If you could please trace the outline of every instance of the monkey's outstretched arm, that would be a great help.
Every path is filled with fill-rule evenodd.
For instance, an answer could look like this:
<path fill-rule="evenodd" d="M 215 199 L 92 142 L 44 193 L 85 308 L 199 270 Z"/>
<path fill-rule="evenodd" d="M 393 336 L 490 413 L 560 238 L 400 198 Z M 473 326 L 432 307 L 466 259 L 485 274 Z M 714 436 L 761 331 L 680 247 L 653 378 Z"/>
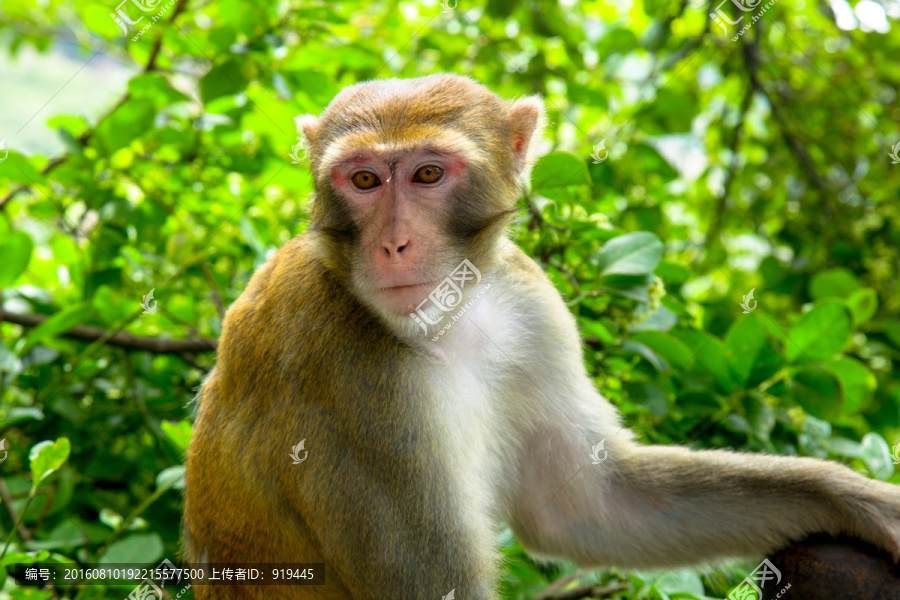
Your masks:
<path fill-rule="evenodd" d="M 842 464 L 815 459 L 720 451 L 692 451 L 684 447 L 640 446 L 620 424 L 613 406 L 598 394 L 581 364 L 580 338 L 574 321 L 537 266 L 515 249 L 507 249 L 507 259 L 531 291 L 517 295 L 525 301 L 517 309 L 529 316 L 530 347 L 555 349 L 553 353 L 522 352 L 516 356 L 517 372 L 528 374 L 515 402 L 533 420 L 522 432 L 510 521 L 526 547 L 545 554 L 566 557 L 588 564 L 648 567 L 686 564 L 727 556 L 759 556 L 813 532 L 844 533 L 858 536 L 900 557 L 900 487 L 863 477 Z M 605 446 L 592 461 L 591 450 L 603 439 Z"/>
<path fill-rule="evenodd" d="M 568 469 L 579 473 L 567 484 L 558 477 L 545 492 L 552 494 L 554 484 L 562 487 L 541 510 L 519 514 L 515 527 L 525 546 L 547 554 L 565 556 L 586 564 L 650 567 L 671 566 L 731 556 L 759 556 L 813 532 L 847 533 L 861 537 L 900 556 L 900 488 L 867 479 L 838 464 L 809 458 L 771 456 L 720 451 L 692 451 L 681 447 L 639 446 L 630 441 L 617 443 L 613 439 L 607 460 L 595 465 L 587 455 L 581 466 L 571 461 Z"/>

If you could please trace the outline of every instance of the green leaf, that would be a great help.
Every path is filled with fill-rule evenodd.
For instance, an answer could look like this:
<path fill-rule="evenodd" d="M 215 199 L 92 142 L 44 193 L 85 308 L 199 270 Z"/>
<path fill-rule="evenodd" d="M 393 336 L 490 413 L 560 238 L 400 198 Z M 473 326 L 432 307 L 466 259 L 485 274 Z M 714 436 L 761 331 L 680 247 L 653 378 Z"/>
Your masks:
<path fill-rule="evenodd" d="M 166 490 L 170 488 L 180 489 L 184 489 L 185 485 L 185 465 L 178 465 L 163 470 L 157 475 L 156 484 L 158 489 L 162 490 Z"/>
<path fill-rule="evenodd" d="M 669 405 L 667 393 L 655 385 L 644 382 L 626 382 L 624 387 L 629 399 L 635 404 L 647 408 L 652 415 L 659 418 L 665 417 L 669 410 Z"/>
<path fill-rule="evenodd" d="M 856 276 L 850 271 L 844 268 L 838 268 L 823 271 L 814 275 L 810 282 L 809 287 L 810 295 L 816 300 L 828 297 L 848 298 L 850 294 L 860 288 L 860 283 Z"/>
<path fill-rule="evenodd" d="M 44 415 L 41 409 L 37 407 L 13 407 L 4 411 L 4 415 L 0 420 L 0 430 L 3 430 L 21 422 L 32 420 L 44 420 Z"/>
<path fill-rule="evenodd" d="M 203 102 L 207 103 L 222 96 L 238 94 L 244 90 L 247 85 L 247 80 L 243 75 L 240 63 L 236 59 L 232 58 L 225 62 L 212 68 L 200 81 L 200 91 Z"/>
<path fill-rule="evenodd" d="M 283 73 L 285 77 L 298 92 L 306 94 L 312 99 L 326 106 L 339 89 L 335 85 L 334 81 L 324 73 L 313 70 L 299 70 Z"/>
<path fill-rule="evenodd" d="M 616 53 L 628 53 L 639 46 L 639 41 L 633 31 L 626 27 L 617 26 L 612 28 L 600 39 L 595 48 L 601 61 L 605 60 L 609 54 Z"/>
<path fill-rule="evenodd" d="M 890 447 L 881 435 L 873 432 L 869 432 L 863 438 L 861 442 L 861 456 L 871 474 L 875 477 L 881 480 L 887 480 L 894 472 L 894 466 Z"/>
<path fill-rule="evenodd" d="M 747 422 L 758 441 L 769 442 L 769 437 L 775 424 L 776 419 L 774 410 L 762 394 L 754 392 L 745 395 L 743 402 L 746 414 Z"/>
<path fill-rule="evenodd" d="M 99 146 L 107 156 L 111 155 L 117 150 L 130 144 L 152 127 L 156 112 L 153 101 L 147 98 L 135 98 L 125 102 L 111 115 L 100 123 L 95 130 L 95 137 Z"/>
<path fill-rule="evenodd" d="M 810 414 L 824 420 L 831 420 L 840 415 L 842 404 L 839 382 L 834 373 L 825 366 L 812 366 L 803 368 L 793 373 L 790 383 L 790 387 L 794 400 Z"/>
<path fill-rule="evenodd" d="M 621 345 L 624 351 L 633 352 L 645 358 L 659 372 L 667 372 L 670 368 L 668 364 L 652 350 L 648 347 L 642 344 L 630 340 Z"/>
<path fill-rule="evenodd" d="M 0 262 L 0 288 L 11 287 L 27 268 L 33 251 L 33 243 L 31 237 L 23 232 L 13 232 L 0 239 L 0 254 L 3 258 Z"/>
<path fill-rule="evenodd" d="M 683 265 L 666 261 L 661 261 L 654 273 L 664 281 L 669 284 L 680 284 L 686 282 L 691 276 L 691 271 Z"/>
<path fill-rule="evenodd" d="M 652 274 L 663 254 L 663 244 L 654 234 L 647 232 L 633 232 L 614 238 L 604 245 L 599 255 L 599 267 L 602 276 L 617 275 L 645 275 Z"/>
<path fill-rule="evenodd" d="M 829 452 L 843 457 L 854 458 L 861 458 L 862 454 L 862 448 L 860 444 L 849 439 L 838 437 L 832 437 L 829 441 Z"/>
<path fill-rule="evenodd" d="M 187 450 L 192 434 L 192 427 L 189 420 L 185 419 L 177 423 L 166 421 L 161 422 L 161 429 L 179 451 L 183 453 Z"/>
<path fill-rule="evenodd" d="M 163 543 L 159 535 L 155 533 L 143 533 L 129 536 L 111 544 L 99 561 L 101 564 L 120 563 L 154 563 L 162 557 L 164 549 Z"/>
<path fill-rule="evenodd" d="M 659 331 L 646 330 L 638 333 L 632 337 L 633 341 L 643 344 L 651 348 L 654 352 L 676 368 L 680 370 L 690 370 L 693 363 L 693 354 L 688 346 L 676 338 L 666 333 Z"/>
<path fill-rule="evenodd" d="M 151 100 L 157 109 L 179 102 L 190 100 L 187 96 L 171 87 L 168 80 L 162 74 L 156 73 L 146 73 L 136 77 L 128 82 L 129 93 L 135 98 L 145 98 Z"/>
<path fill-rule="evenodd" d="M 789 361 L 798 363 L 828 360 L 843 348 L 852 331 L 852 320 L 848 309 L 842 304 L 835 302 L 828 302 L 818 305 L 802 316 L 798 322 L 789 330 L 786 341 L 786 355 Z"/>
<path fill-rule="evenodd" d="M 847 300 L 847 305 L 853 314 L 855 323 L 858 324 L 868 321 L 876 314 L 878 307 L 878 297 L 876 291 L 871 288 L 863 288 L 852 293 Z"/>
<path fill-rule="evenodd" d="M 63 437 L 58 439 L 54 442 L 46 441 L 39 443 L 32 447 L 29 454 L 30 468 L 33 478 L 32 489 L 37 489 L 38 485 L 48 476 L 63 466 L 69 457 L 70 451 L 70 443 L 68 438 Z"/>
<path fill-rule="evenodd" d="M 669 594 L 689 594 L 703 596 L 705 589 L 700 575 L 693 570 L 689 569 L 678 569 L 669 571 L 662 576 L 655 584 L 658 589 Z"/>
<path fill-rule="evenodd" d="M 897 348 L 900 349 L 900 321 L 896 320 L 890 320 L 883 322 L 884 332 L 889 341 Z"/>
<path fill-rule="evenodd" d="M 855 359 L 848 357 L 839 357 L 832 362 L 831 366 L 838 378 L 848 409 L 852 408 L 858 411 L 867 406 L 877 385 L 877 381 L 874 374 L 865 366 Z"/>
<path fill-rule="evenodd" d="M 26 185 L 42 184 L 46 183 L 46 178 L 31 163 L 30 159 L 18 152 L 8 151 L 8 155 L 0 164 L 0 182 L 7 181 L 15 182 Z M 7 152 L 0 146 L 0 158 Z"/>
<path fill-rule="evenodd" d="M 643 127 L 648 133 L 659 135 L 666 135 L 690 131 L 694 116 L 699 113 L 698 99 L 695 90 L 686 86 L 677 86 L 669 84 L 658 91 L 654 102 L 646 104 L 638 113 L 638 118 L 642 119 Z"/>
<path fill-rule="evenodd" d="M 509 18 L 517 4 L 516 0 L 488 0 L 486 6 L 486 10 L 489 15 L 503 19 Z"/>
<path fill-rule="evenodd" d="M 714 377 L 721 390 L 726 393 L 731 393 L 734 389 L 735 383 L 727 360 L 725 356 L 726 352 L 723 343 L 717 338 L 705 332 L 692 329 L 682 328 L 669 332 L 683 342 L 689 347 L 696 365 L 693 372 L 706 373 Z"/>
<path fill-rule="evenodd" d="M 678 173 L 654 146 L 641 143 L 637 143 L 629 146 L 628 158 L 637 163 L 642 172 L 647 173 L 652 173 L 654 177 L 658 177 L 666 181 L 673 179 L 678 177 Z"/>
<path fill-rule="evenodd" d="M 560 189 L 569 186 L 582 186 L 591 184 L 590 178 L 585 160 L 570 152 L 562 151 L 556 151 L 548 154 L 540 158 L 533 168 L 531 177 L 533 192 L 553 199 Z"/>
<path fill-rule="evenodd" d="M 756 313 L 750 313 L 736 321 L 727 335 L 725 342 L 726 356 L 736 383 L 742 388 L 746 388 L 748 382 L 760 355 L 767 344 L 767 337 L 766 330 Z"/>

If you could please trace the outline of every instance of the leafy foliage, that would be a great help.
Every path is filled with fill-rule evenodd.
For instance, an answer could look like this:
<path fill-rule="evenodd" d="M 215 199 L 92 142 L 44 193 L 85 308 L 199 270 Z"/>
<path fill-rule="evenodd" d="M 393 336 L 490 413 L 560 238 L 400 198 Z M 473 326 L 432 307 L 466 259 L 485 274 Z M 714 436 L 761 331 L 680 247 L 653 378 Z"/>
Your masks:
<path fill-rule="evenodd" d="M 4 566 L 41 560 L 154 562 L 178 553 L 183 456 L 191 433 L 190 399 L 215 358 L 202 341 L 219 335 L 223 308 L 238 296 L 255 268 L 306 225 L 311 187 L 307 162 L 291 163 L 294 115 L 319 112 L 341 87 L 371 78 L 449 71 L 470 75 L 506 97 L 540 92 L 549 110 L 548 152 L 535 166 L 512 235 L 545 269 L 577 317 L 595 382 L 644 441 L 837 458 L 876 478 L 897 481 L 888 440 L 900 440 L 900 291 L 897 276 L 900 259 L 900 170 L 888 153 L 900 136 L 897 3 L 884 3 L 890 19 L 874 25 L 842 0 L 830 4 L 780 0 L 740 35 L 750 18 L 728 28 L 709 18 L 719 7 L 675 0 L 638 0 L 628 3 L 528 1 L 428 4 L 408 2 L 161 2 L 159 21 L 132 5 L 22 1 L 3 5 L 1 39 L 12 60 L 32 50 L 52 54 L 73 43 L 83 64 L 102 52 L 134 69 L 126 88 L 99 120 L 73 114 L 16 114 L 17 123 L 48 124 L 64 149 L 56 157 L 25 153 L 10 135 L 0 173 L 0 279 L 5 317 L 0 342 L 0 434 L 10 446 L 2 471 Z M 625 584 L 612 598 L 721 598 L 749 569 L 658 573 L 576 572 L 573 566 L 533 564 L 509 532 L 502 531 L 503 598 L 531 598 L 561 576 L 569 583 Z M 0 598 L 50 598 L 72 593 L 22 587 L 4 578 Z M 135 344 L 132 337 L 197 341 L 190 351 Z M 130 591 L 99 585 L 81 589 L 77 598 L 123 597 Z M 120 7 L 136 23 L 125 33 L 109 15 Z M 141 303 L 152 288 L 156 304 Z"/>

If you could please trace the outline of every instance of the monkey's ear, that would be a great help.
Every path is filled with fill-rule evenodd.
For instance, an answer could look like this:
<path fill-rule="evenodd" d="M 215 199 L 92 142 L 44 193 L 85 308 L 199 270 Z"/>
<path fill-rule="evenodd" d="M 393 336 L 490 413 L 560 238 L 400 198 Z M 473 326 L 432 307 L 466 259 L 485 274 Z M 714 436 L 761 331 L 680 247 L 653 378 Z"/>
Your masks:
<path fill-rule="evenodd" d="M 318 134 L 320 122 L 318 117 L 310 114 L 307 114 L 296 117 L 295 122 L 298 133 L 303 135 L 304 138 L 310 143 L 314 143 Z"/>
<path fill-rule="evenodd" d="M 508 119 L 510 125 L 512 149 L 516 159 L 517 169 L 521 172 L 536 159 L 539 148 L 538 140 L 544 127 L 546 120 L 545 108 L 542 99 L 538 96 L 526 96 L 514 102 L 510 108 Z"/>

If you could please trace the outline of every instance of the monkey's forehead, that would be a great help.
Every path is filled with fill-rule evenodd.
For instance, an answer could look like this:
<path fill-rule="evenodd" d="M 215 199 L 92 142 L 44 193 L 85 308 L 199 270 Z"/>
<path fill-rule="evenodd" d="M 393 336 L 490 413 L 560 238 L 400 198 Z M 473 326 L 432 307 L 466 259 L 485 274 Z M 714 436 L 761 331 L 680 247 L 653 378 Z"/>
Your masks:
<path fill-rule="evenodd" d="M 315 144 L 310 150 L 312 158 L 324 172 L 348 154 L 364 149 L 379 153 L 404 153 L 425 145 L 445 151 L 462 154 L 471 165 L 502 157 L 505 148 L 503 143 L 508 125 L 509 105 L 486 87 L 466 77 L 447 73 L 411 79 L 375 80 L 358 84 L 345 89 L 332 101 L 318 120 Z"/>
<path fill-rule="evenodd" d="M 492 109 L 504 105 L 502 99 L 485 86 L 467 77 L 451 74 L 435 74 L 429 76 L 407 79 L 370 80 L 345 88 L 332 101 L 323 116 L 327 116 L 331 110 L 344 112 L 358 107 L 367 110 L 382 108 L 420 111 L 425 112 L 444 112 L 482 106 Z"/>
<path fill-rule="evenodd" d="M 509 107 L 506 102 L 485 87 L 467 78 L 453 75 L 437 75 L 420 78 L 403 80 L 375 80 L 355 85 L 345 89 L 330 103 L 319 120 L 319 133 L 326 140 L 331 141 L 350 132 L 368 130 L 388 138 L 408 138 L 417 135 L 419 130 L 428 129 L 432 126 L 452 127 L 459 129 L 478 127 L 482 138 L 490 132 L 497 133 L 503 128 Z"/>
<path fill-rule="evenodd" d="M 461 154 L 469 164 L 484 164 L 492 154 L 483 141 L 465 132 L 448 128 L 424 126 L 404 131 L 405 135 L 397 135 L 397 132 L 388 132 L 366 129 L 348 133 L 335 139 L 327 145 L 320 159 L 320 168 L 322 172 L 328 172 L 337 164 L 362 151 L 366 151 L 385 156 L 398 156 L 425 149 L 440 152 Z"/>

